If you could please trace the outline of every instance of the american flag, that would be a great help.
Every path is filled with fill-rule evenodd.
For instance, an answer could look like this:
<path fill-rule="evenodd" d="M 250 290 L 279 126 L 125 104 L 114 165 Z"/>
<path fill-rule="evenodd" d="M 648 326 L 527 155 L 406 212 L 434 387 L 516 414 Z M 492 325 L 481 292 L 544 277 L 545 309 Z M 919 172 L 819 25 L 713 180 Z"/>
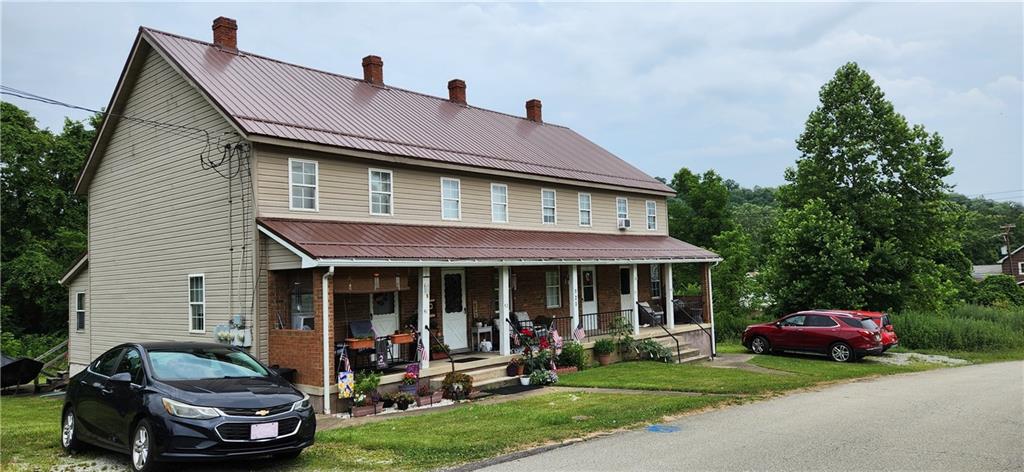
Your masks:
<path fill-rule="evenodd" d="M 578 342 L 583 342 L 586 336 L 585 331 L 582 325 L 582 321 L 573 332 L 572 334 L 572 338 Z"/>
<path fill-rule="evenodd" d="M 417 344 L 417 353 L 419 357 L 419 360 L 422 360 L 426 358 L 426 349 L 424 345 L 427 341 L 426 338 L 422 338 Z"/>

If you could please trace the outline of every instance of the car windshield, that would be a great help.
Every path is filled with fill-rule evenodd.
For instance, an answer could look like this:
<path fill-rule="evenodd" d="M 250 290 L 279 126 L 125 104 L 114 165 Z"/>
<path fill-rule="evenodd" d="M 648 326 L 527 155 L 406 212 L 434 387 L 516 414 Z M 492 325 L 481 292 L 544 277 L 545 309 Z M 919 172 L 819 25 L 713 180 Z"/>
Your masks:
<path fill-rule="evenodd" d="M 269 375 L 268 371 L 253 358 L 246 353 L 226 348 L 202 348 L 200 349 L 166 350 L 150 350 L 148 354 L 153 370 L 153 377 L 162 381 L 265 377 Z"/>
<path fill-rule="evenodd" d="M 875 322 L 870 319 L 862 319 L 860 324 L 864 327 L 863 328 L 867 330 L 872 331 L 878 330 L 878 326 Z"/>

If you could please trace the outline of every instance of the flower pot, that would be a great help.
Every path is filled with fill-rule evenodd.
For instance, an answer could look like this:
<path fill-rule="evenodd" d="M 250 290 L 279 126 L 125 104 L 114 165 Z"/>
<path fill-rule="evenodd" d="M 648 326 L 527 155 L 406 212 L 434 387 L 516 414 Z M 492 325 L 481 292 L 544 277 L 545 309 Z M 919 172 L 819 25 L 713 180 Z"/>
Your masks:
<path fill-rule="evenodd" d="M 345 341 L 349 349 L 356 350 L 365 349 L 369 349 L 373 348 L 374 340 L 370 339 L 346 338 Z"/>
<path fill-rule="evenodd" d="M 522 386 L 526 386 L 530 385 L 530 378 L 524 376 L 519 378 L 520 382 Z"/>
<path fill-rule="evenodd" d="M 610 358 L 610 354 L 602 354 L 597 356 L 598 357 L 598 361 L 601 366 L 606 366 L 610 364 L 611 363 Z"/>
<path fill-rule="evenodd" d="M 524 375 L 525 367 L 524 365 L 518 365 L 516 369 L 516 375 L 518 376 L 522 376 Z"/>
<path fill-rule="evenodd" d="M 428 395 L 424 396 L 418 396 L 417 399 L 417 406 L 421 407 L 431 405 L 432 403 L 432 395 Z"/>
<path fill-rule="evenodd" d="M 431 353 L 431 360 L 435 360 L 446 359 L 448 358 L 448 355 L 444 352 L 435 352 Z"/>
<path fill-rule="evenodd" d="M 556 374 L 560 376 L 564 374 L 573 373 L 577 372 L 578 368 L 575 366 L 571 366 L 567 367 L 560 367 L 556 368 Z"/>
<path fill-rule="evenodd" d="M 411 403 L 404 401 L 396 403 L 397 409 L 401 411 L 404 411 L 408 409 Z"/>
<path fill-rule="evenodd" d="M 364 416 L 371 415 L 376 413 L 376 405 L 372 404 L 371 405 L 361 406 L 353 406 L 351 409 L 351 415 L 354 417 L 359 417 Z"/>
<path fill-rule="evenodd" d="M 393 344 L 407 344 L 413 342 L 413 337 L 411 333 L 400 333 L 396 334 L 390 335 L 390 339 Z"/>
<path fill-rule="evenodd" d="M 431 403 L 433 404 L 440 403 L 443 399 L 443 391 L 439 390 L 434 392 L 431 396 Z"/>
<path fill-rule="evenodd" d="M 418 386 L 415 384 L 408 385 L 406 384 L 400 384 L 398 388 L 400 392 L 405 393 L 409 393 L 415 395 L 417 391 Z"/>

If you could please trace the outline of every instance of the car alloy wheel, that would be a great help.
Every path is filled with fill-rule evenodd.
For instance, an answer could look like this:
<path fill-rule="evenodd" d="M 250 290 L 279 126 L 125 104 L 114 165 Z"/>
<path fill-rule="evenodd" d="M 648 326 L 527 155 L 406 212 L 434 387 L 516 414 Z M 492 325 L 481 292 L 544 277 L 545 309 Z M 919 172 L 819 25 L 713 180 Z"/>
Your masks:
<path fill-rule="evenodd" d="M 850 348 L 847 344 L 843 343 L 836 343 L 831 348 L 831 355 L 832 359 L 838 362 L 846 362 L 850 360 L 852 356 L 852 352 Z"/>
<path fill-rule="evenodd" d="M 150 450 L 151 446 L 149 430 L 148 426 L 144 423 L 140 423 L 137 427 L 134 436 L 132 444 L 132 461 L 133 469 L 138 471 L 145 470 L 149 459 Z"/>
<path fill-rule="evenodd" d="M 62 446 L 66 449 L 72 449 L 75 436 L 75 418 L 71 409 L 68 409 L 65 414 L 64 419 L 64 423 L 62 429 Z"/>
<path fill-rule="evenodd" d="M 768 351 L 768 343 L 766 339 L 762 337 L 758 336 L 753 339 L 751 343 L 751 350 L 756 354 L 762 354 Z"/>

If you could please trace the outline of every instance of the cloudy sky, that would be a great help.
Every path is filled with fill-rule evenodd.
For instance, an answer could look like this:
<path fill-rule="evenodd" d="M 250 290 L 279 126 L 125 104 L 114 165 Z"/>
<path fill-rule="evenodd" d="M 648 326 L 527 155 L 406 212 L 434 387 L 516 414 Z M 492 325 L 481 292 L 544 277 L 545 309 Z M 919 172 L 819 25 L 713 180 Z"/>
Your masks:
<path fill-rule="evenodd" d="M 809 112 L 816 106 L 818 90 L 845 61 L 856 61 L 871 74 L 905 117 L 943 135 L 957 171 L 949 180 L 965 195 L 985 194 L 994 199 L 1024 201 L 1024 150 L 1022 144 L 1022 77 L 1024 40 L 1022 4 L 645 4 L 192 4 L 22 4 L 2 3 L 2 84 L 89 107 L 106 106 L 139 25 L 208 40 L 211 20 L 220 14 L 238 19 L 240 49 L 351 76 L 361 76 L 360 58 L 370 53 L 384 57 L 386 83 L 437 95 L 445 95 L 447 79 L 464 78 L 470 104 L 522 115 L 526 98 L 542 98 L 546 121 L 567 125 L 652 175 L 669 177 L 680 167 L 716 171 L 747 186 L 781 184 L 783 171 L 797 156 L 794 143 Z M 80 120 L 84 114 L 36 103 L 11 100 L 33 112 L 43 126 L 59 129 L 65 114 Z"/>

